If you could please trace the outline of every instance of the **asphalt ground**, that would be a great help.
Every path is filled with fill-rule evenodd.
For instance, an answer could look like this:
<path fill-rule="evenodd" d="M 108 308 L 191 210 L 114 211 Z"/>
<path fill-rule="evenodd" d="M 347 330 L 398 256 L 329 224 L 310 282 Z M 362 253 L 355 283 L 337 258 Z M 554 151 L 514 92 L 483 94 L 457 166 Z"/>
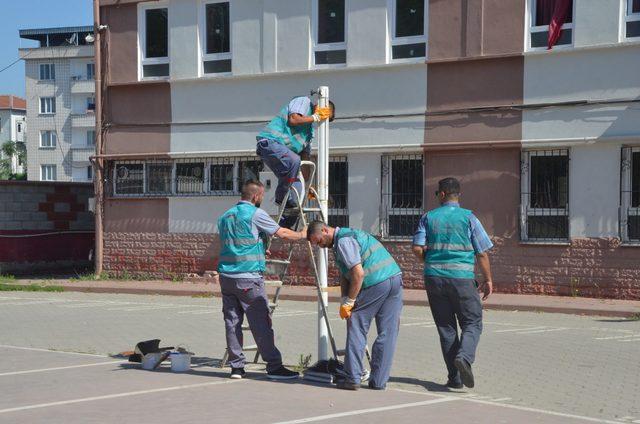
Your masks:
<path fill-rule="evenodd" d="M 0 337 L 0 390 L 0 422 L 14 423 L 165 422 L 388 422 L 411 422 L 419 418 L 455 423 L 541 422 L 546 423 L 599 422 L 640 423 L 640 321 L 543 313 L 485 311 L 485 327 L 474 368 L 477 388 L 449 392 L 442 384 L 447 380 L 437 336 L 428 308 L 408 306 L 403 311 L 399 342 L 389 387 L 384 393 L 365 389 L 348 393 L 329 386 L 301 380 L 287 383 L 267 381 L 262 364 L 250 365 L 249 378 L 238 381 L 228 379 L 229 370 L 212 367 L 225 351 L 220 299 L 106 294 L 0 292 L 0 319 L 3 325 Z M 273 318 L 277 342 L 287 364 L 298 365 L 300 355 L 315 355 L 317 319 L 315 303 L 283 301 Z M 166 363 L 157 371 L 145 371 L 109 355 L 132 349 L 137 341 L 160 337 L 164 344 L 184 346 L 197 354 L 190 373 L 172 373 Z M 337 317 L 331 320 L 340 348 L 344 339 L 344 324 Z M 333 316 L 337 316 L 337 304 L 329 305 Z"/>

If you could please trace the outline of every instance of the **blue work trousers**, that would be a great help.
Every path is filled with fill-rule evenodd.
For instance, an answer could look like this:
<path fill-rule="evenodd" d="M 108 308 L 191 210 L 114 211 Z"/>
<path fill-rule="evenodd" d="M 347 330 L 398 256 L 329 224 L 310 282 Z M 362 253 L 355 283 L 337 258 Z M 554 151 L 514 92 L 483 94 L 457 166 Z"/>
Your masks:
<path fill-rule="evenodd" d="M 273 140 L 267 139 L 259 139 L 257 145 L 256 153 L 267 166 L 274 173 L 278 179 L 278 183 L 275 194 L 275 199 L 276 203 L 281 204 L 286 194 L 290 184 L 296 189 L 298 194 L 302 195 L 303 185 L 298 179 L 298 174 L 300 167 L 301 160 L 300 156 L 284 145 Z M 293 190 L 287 202 L 287 207 L 296 207 L 297 203 Z"/>

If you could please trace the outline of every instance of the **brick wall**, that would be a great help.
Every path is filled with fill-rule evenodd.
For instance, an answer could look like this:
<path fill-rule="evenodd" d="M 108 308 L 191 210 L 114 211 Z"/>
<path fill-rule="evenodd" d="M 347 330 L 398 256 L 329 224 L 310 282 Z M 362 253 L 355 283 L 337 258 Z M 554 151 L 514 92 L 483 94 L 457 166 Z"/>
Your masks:
<path fill-rule="evenodd" d="M 146 233 L 105 232 L 104 267 L 105 271 L 117 274 L 135 274 L 152 277 L 167 278 L 190 273 L 202 274 L 206 271 L 216 270 L 219 244 L 217 235 L 206 234 Z M 411 243 L 384 243 L 403 269 L 406 288 L 422 288 L 422 265 L 410 254 Z M 285 282 L 294 285 L 314 285 L 314 280 L 305 243 L 296 243 L 293 260 L 289 268 L 288 277 Z M 286 256 L 288 245 L 277 239 L 271 247 L 272 258 L 282 258 Z M 330 252 L 330 284 L 338 282 L 338 270 L 333 264 L 333 256 Z"/>
<path fill-rule="evenodd" d="M 94 241 L 94 214 L 88 211 L 88 199 L 93 196 L 93 186 L 88 184 L 52 182 L 10 181 L 0 181 L 0 273 L 17 273 L 47 270 L 63 271 L 67 269 L 84 268 L 91 265 L 90 257 Z"/>
<path fill-rule="evenodd" d="M 568 246 L 524 245 L 512 239 L 495 238 L 495 247 L 490 254 L 497 292 L 560 295 L 628 299 L 640 299 L 640 265 L 638 248 L 621 246 L 618 239 L 576 239 Z M 105 270 L 110 272 L 136 274 L 168 278 L 189 273 L 200 273 L 217 268 L 218 243 L 217 236 L 204 234 L 123 233 L 105 233 Z M 412 256 L 410 242 L 384 242 L 387 248 L 402 268 L 406 288 L 422 289 L 422 263 Z M 300 243 L 295 246 L 295 252 L 286 283 L 294 285 L 310 285 L 314 284 L 305 244 Z M 282 241 L 276 241 L 271 249 L 273 258 L 283 258 L 287 250 Z M 333 265 L 333 257 L 330 253 L 330 285 L 338 282 L 337 270 Z"/>

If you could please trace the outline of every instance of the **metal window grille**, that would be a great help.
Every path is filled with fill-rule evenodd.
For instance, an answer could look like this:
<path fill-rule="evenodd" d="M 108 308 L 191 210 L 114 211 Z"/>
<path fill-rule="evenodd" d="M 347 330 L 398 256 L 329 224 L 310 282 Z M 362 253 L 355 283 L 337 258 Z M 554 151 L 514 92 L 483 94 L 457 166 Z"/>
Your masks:
<path fill-rule="evenodd" d="M 557 149 L 555 150 L 546 150 L 526 151 L 522 152 L 521 165 L 521 240 L 526 241 L 569 241 L 569 151 L 565 149 Z"/>
<path fill-rule="evenodd" d="M 328 222 L 330 226 L 336 227 L 349 227 L 348 196 L 348 160 L 344 155 L 339 157 L 330 157 L 329 166 L 329 211 Z"/>
<path fill-rule="evenodd" d="M 640 242 L 640 147 L 626 147 L 622 149 L 621 174 L 621 189 L 620 226 L 620 231 L 621 237 L 624 242 Z"/>
<path fill-rule="evenodd" d="M 387 239 L 406 239 L 411 237 L 415 231 L 423 210 L 423 154 L 406 154 L 404 155 L 386 155 L 382 157 L 382 192 L 381 235 Z"/>
<path fill-rule="evenodd" d="M 249 179 L 259 179 L 259 174 L 263 169 L 263 164 L 254 157 L 197 157 L 199 158 L 179 159 L 121 160 L 107 163 L 105 194 L 113 197 L 202 196 L 235 196 L 239 195 L 243 182 Z"/>

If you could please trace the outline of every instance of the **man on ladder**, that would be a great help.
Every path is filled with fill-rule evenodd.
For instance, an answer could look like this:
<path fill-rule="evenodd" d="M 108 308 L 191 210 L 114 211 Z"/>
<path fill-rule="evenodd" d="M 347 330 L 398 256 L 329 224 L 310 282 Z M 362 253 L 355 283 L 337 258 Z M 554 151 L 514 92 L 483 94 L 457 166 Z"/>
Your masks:
<path fill-rule="evenodd" d="M 304 96 L 294 98 L 286 105 L 281 110 L 257 136 L 257 146 L 256 153 L 278 178 L 278 185 L 276 189 L 275 198 L 276 203 L 280 205 L 289 190 L 290 184 L 302 196 L 304 188 L 298 178 L 301 160 L 308 160 L 310 156 L 311 144 L 314 133 L 312 124 L 327 120 L 332 121 L 335 115 L 335 106 L 331 101 L 329 107 L 323 108 L 314 105 L 309 97 Z M 296 217 L 284 213 L 279 225 L 286 228 L 291 228 L 297 221 Z M 298 207 L 294 196 L 290 196 L 285 207 L 290 209 Z"/>
<path fill-rule="evenodd" d="M 398 335 L 400 315 L 403 303 L 401 270 L 393 258 L 380 242 L 371 235 L 363 231 L 347 228 L 332 228 L 319 221 L 314 221 L 307 227 L 307 240 L 312 244 L 324 248 L 333 248 L 337 265 L 341 275 L 341 286 L 342 300 L 340 308 L 340 317 L 347 320 L 347 337 L 344 368 L 348 378 L 336 382 L 338 389 L 355 390 L 359 388 L 364 369 L 363 358 L 366 349 L 367 335 L 371 322 L 375 317 L 378 336 L 372 347 L 370 379 L 368 384 L 371 389 L 384 390 L 389 377 Z"/>
<path fill-rule="evenodd" d="M 281 354 L 275 345 L 268 299 L 265 292 L 263 274 L 266 268 L 265 247 L 260 233 L 293 241 L 304 240 L 306 236 L 306 231 L 296 232 L 279 226 L 266 212 L 259 208 L 264 196 L 264 187 L 261 182 L 250 180 L 243 184 L 241 201 L 218 218 L 218 225 L 221 247 L 218 269 L 222 295 L 228 357 L 232 369 L 230 377 L 238 380 L 244 376 L 245 357 L 242 350 L 243 346 L 242 326 L 245 313 L 258 350 L 267 364 L 267 376 L 271 379 L 291 379 L 298 378 L 299 374 L 284 367 Z"/>

